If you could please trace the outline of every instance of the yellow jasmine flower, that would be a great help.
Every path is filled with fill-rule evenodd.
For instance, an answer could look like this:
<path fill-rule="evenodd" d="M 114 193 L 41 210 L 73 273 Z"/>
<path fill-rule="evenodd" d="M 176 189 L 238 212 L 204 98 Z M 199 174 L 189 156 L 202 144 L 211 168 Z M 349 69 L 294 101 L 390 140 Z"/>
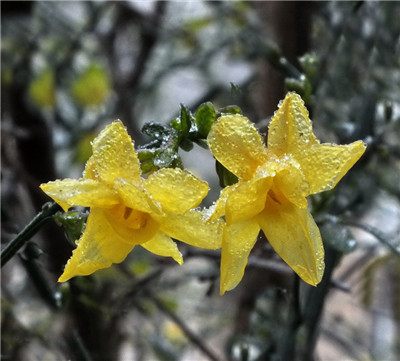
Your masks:
<path fill-rule="evenodd" d="M 239 115 L 228 115 L 220 117 L 213 125 L 207 139 L 210 149 L 217 160 L 239 178 L 238 183 L 223 189 L 219 199 L 212 209 L 211 220 L 225 215 L 227 226 L 224 232 L 221 261 L 221 294 L 236 287 L 242 278 L 249 254 L 255 243 L 261 229 L 274 249 L 291 268 L 306 282 L 316 286 L 321 280 L 324 269 L 324 251 L 319 230 L 307 208 L 307 196 L 316 193 L 332 189 L 362 155 L 366 147 L 361 140 L 348 145 L 321 144 L 314 134 L 307 110 L 300 96 L 294 93 L 289 93 L 281 104 L 270 123 L 266 148 L 258 131 L 248 119 Z"/>
<path fill-rule="evenodd" d="M 139 245 L 158 255 L 171 257 L 180 264 L 184 263 L 182 257 L 172 237 L 186 243 L 203 248 L 216 249 L 221 247 L 223 221 L 205 224 L 202 213 L 191 209 L 198 206 L 208 191 L 208 185 L 191 174 L 180 169 L 162 168 L 145 179 L 141 177 L 140 165 L 131 139 L 120 121 L 116 121 L 104 129 L 93 141 L 93 154 L 88 160 L 81 180 L 70 179 L 58 180 L 41 185 L 41 189 L 59 204 L 65 211 L 75 205 L 90 207 L 90 212 L 85 230 L 59 281 L 63 282 L 77 275 L 88 275 L 100 269 L 109 267 L 113 263 L 122 262 L 135 246 Z"/>

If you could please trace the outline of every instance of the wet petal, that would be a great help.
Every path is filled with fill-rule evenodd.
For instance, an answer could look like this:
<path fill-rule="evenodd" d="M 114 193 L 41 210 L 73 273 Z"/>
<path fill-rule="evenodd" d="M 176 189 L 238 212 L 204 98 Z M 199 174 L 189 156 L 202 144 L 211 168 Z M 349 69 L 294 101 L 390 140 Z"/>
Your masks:
<path fill-rule="evenodd" d="M 175 242 L 168 236 L 161 232 L 157 232 L 151 240 L 140 245 L 143 246 L 142 247 L 151 252 L 160 256 L 167 257 L 172 257 L 179 265 L 183 265 L 183 260 L 182 255 L 179 250 Z"/>
<path fill-rule="evenodd" d="M 269 178 L 258 178 L 248 181 L 238 183 L 234 191 L 232 191 L 227 200 L 226 205 L 226 212 L 225 212 L 227 224 L 229 224 L 244 220 L 250 219 L 263 210 L 265 206 L 266 197 L 272 183 L 272 178 L 268 177 Z"/>
<path fill-rule="evenodd" d="M 293 162 L 288 162 L 286 166 L 282 166 L 282 167 L 277 173 L 274 179 L 274 184 L 285 197 L 299 208 L 307 208 L 308 204 L 306 197 L 310 194 L 310 187 L 308 182 L 300 168 L 298 164 L 293 164 Z"/>
<path fill-rule="evenodd" d="M 100 269 L 109 267 L 113 263 L 118 263 L 122 262 L 134 247 L 135 243 L 128 243 L 119 234 L 115 232 L 115 228 L 110 222 L 106 214 L 100 209 L 95 208 L 91 210 L 88 218 L 86 228 L 84 233 L 79 241 L 78 246 L 73 252 L 72 256 L 69 260 L 63 273 L 59 279 L 59 282 L 63 282 L 73 277 L 80 275 L 88 275 Z"/>
<path fill-rule="evenodd" d="M 281 202 L 276 201 L 268 196 L 265 210 L 256 217 L 259 224 L 269 242 L 274 249 L 291 268 L 306 282 L 315 286 L 320 282 L 323 275 L 324 267 L 324 252 L 321 238 L 319 230 L 308 210 L 299 208 L 287 201 L 280 199 Z"/>
<path fill-rule="evenodd" d="M 160 203 L 165 211 L 182 214 L 199 205 L 204 197 L 207 195 L 209 187 L 207 183 L 197 178 L 188 172 L 177 168 L 164 168 L 150 175 L 148 179 L 144 181 L 144 187 L 151 195 L 154 200 Z"/>
<path fill-rule="evenodd" d="M 309 194 L 312 194 L 332 189 L 357 161 L 363 154 L 366 148 L 365 144 L 361 140 L 347 145 L 342 145 L 324 144 L 316 145 L 301 154 L 297 154 L 296 159 L 300 164 L 302 170 L 310 186 Z"/>
<path fill-rule="evenodd" d="M 136 155 L 132 141 L 121 121 L 116 121 L 111 124 L 101 131 L 99 135 L 93 140 L 93 158 L 95 162 L 95 168 L 100 179 L 105 183 L 112 184 L 115 178 L 123 178 L 131 181 L 135 183 L 139 183 L 141 173 L 138 159 Z"/>
<path fill-rule="evenodd" d="M 251 178 L 258 166 L 262 164 L 265 158 L 266 150 L 261 137 L 258 131 L 252 123 L 245 117 L 238 115 L 227 115 L 219 118 L 212 127 L 207 139 L 211 151 L 216 159 L 229 170 L 241 179 L 247 180 Z"/>
<path fill-rule="evenodd" d="M 225 209 L 227 200 L 231 193 L 236 189 L 237 185 L 238 184 L 233 184 L 235 185 L 225 187 L 221 190 L 220 195 L 218 199 L 212 206 L 202 212 L 206 220 L 209 221 L 215 220 L 225 215 Z"/>
<path fill-rule="evenodd" d="M 196 247 L 211 249 L 217 249 L 221 247 L 224 222 L 220 220 L 211 221 L 206 223 L 202 213 L 197 211 L 191 211 L 183 215 L 175 214 L 169 214 L 164 217 L 156 217 L 157 222 L 160 224 L 160 229 L 168 235 L 173 238 Z"/>
<path fill-rule="evenodd" d="M 96 169 L 96 164 L 95 160 L 93 156 L 91 156 L 86 163 L 85 168 L 83 172 L 83 177 L 84 179 L 88 179 L 97 180 L 98 177 Z"/>
<path fill-rule="evenodd" d="M 146 190 L 135 184 L 127 180 L 118 178 L 114 182 L 114 186 L 116 190 L 120 196 L 124 205 L 133 209 L 136 210 L 148 213 L 156 212 L 157 213 L 161 213 L 160 205 L 156 204 Z"/>
<path fill-rule="evenodd" d="M 230 290 L 236 287 L 243 277 L 245 268 L 247 264 L 249 255 L 257 240 L 260 229 L 259 224 L 253 219 L 235 223 L 226 227 L 225 229 L 222 247 L 221 262 L 221 269 L 220 292 L 221 295 Z"/>
<path fill-rule="evenodd" d="M 292 154 L 295 156 L 299 153 L 315 144 L 319 144 L 312 130 L 312 124 L 309 118 L 308 112 L 301 97 L 295 93 L 288 93 L 271 121 L 269 126 L 267 146 L 269 150 L 278 156 L 285 154 Z"/>
<path fill-rule="evenodd" d="M 120 199 L 117 193 L 106 185 L 98 181 L 90 179 L 81 179 L 77 180 L 71 179 L 65 179 L 63 180 L 58 180 L 41 185 L 40 188 L 55 201 L 66 211 L 72 206 L 77 205 L 87 207 L 109 207 L 119 203 Z"/>

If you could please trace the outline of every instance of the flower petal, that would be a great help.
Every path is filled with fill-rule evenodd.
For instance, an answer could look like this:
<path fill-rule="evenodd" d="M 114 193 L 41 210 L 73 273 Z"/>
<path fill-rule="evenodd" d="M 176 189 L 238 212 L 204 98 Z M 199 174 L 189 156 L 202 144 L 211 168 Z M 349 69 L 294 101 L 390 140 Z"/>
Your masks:
<path fill-rule="evenodd" d="M 306 197 L 310 194 L 310 187 L 308 182 L 300 168 L 298 164 L 293 164 L 296 162 L 282 162 L 282 167 L 278 171 L 274 179 L 274 184 L 284 195 L 287 199 L 300 208 L 307 208 L 308 204 Z"/>
<path fill-rule="evenodd" d="M 87 207 L 109 207 L 119 203 L 120 201 L 118 194 L 106 185 L 98 181 L 90 179 L 81 179 L 77 180 L 71 179 L 65 179 L 63 180 L 57 180 L 40 185 L 40 188 L 55 201 L 66 211 L 72 206 L 77 205 Z"/>
<path fill-rule="evenodd" d="M 169 237 L 162 232 L 157 232 L 152 239 L 145 243 L 141 244 L 142 247 L 151 252 L 160 256 L 167 257 L 172 257 L 179 265 L 183 265 L 183 260 L 182 255 L 179 250 L 176 243 Z"/>
<path fill-rule="evenodd" d="M 111 124 L 101 131 L 99 135 L 93 140 L 93 157 L 96 164 L 95 167 L 98 177 L 104 182 L 111 185 L 116 178 L 123 178 L 131 181 L 135 183 L 139 183 L 141 173 L 138 159 L 136 155 L 132 141 L 121 121 L 116 121 Z"/>
<path fill-rule="evenodd" d="M 203 214 L 198 211 L 190 211 L 183 215 L 177 214 L 169 214 L 163 217 L 156 217 L 157 222 L 160 224 L 160 229 L 168 235 L 173 238 L 196 247 L 211 249 L 217 249 L 221 247 L 224 222 L 220 220 L 211 221 L 206 223 Z"/>
<path fill-rule="evenodd" d="M 97 180 L 98 177 L 96 169 L 96 162 L 93 156 L 91 156 L 86 163 L 85 168 L 83 172 L 83 177 L 84 179 L 88 179 Z"/>
<path fill-rule="evenodd" d="M 114 181 L 114 188 L 116 189 L 122 200 L 124 205 L 138 211 L 149 213 L 155 212 L 160 214 L 162 212 L 159 205 L 153 201 L 153 200 L 146 190 L 131 182 L 124 179 L 119 178 Z"/>
<path fill-rule="evenodd" d="M 278 110 L 271 121 L 269 126 L 267 146 L 269 150 L 278 156 L 282 156 L 284 154 L 293 154 L 296 158 L 297 155 L 313 145 L 319 143 L 312 131 L 312 124 L 309 118 L 308 112 L 301 97 L 295 93 L 288 93 L 283 101 L 280 105 Z"/>
<path fill-rule="evenodd" d="M 122 262 L 134 247 L 135 243 L 128 243 L 116 232 L 107 215 L 103 210 L 96 208 L 91 210 L 88 218 L 86 228 L 84 233 L 79 241 L 78 246 L 73 252 L 72 256 L 69 260 L 63 273 L 58 281 L 64 282 L 73 277 L 80 275 L 88 275 L 100 269 L 109 267 L 113 263 L 118 263 Z"/>
<path fill-rule="evenodd" d="M 211 206 L 207 209 L 203 210 L 203 216 L 206 220 L 207 222 L 218 219 L 219 218 L 225 215 L 225 209 L 227 200 L 231 193 L 235 191 L 237 184 L 233 184 L 235 185 L 228 186 L 222 189 L 220 193 L 220 195 L 217 201 Z"/>
<path fill-rule="evenodd" d="M 257 240 L 260 229 L 259 224 L 253 219 L 239 222 L 226 226 L 223 240 L 221 258 L 221 267 L 220 294 L 222 295 L 227 291 L 236 287 L 243 277 L 245 268 L 247 264 L 249 255 Z"/>
<path fill-rule="evenodd" d="M 301 154 L 296 155 L 296 159 L 300 164 L 302 170 L 310 186 L 309 194 L 312 194 L 332 189 L 357 161 L 362 156 L 365 151 L 366 147 L 362 140 L 346 145 L 322 144 L 314 146 Z"/>
<path fill-rule="evenodd" d="M 176 168 L 163 168 L 152 174 L 148 178 L 144 183 L 144 187 L 151 195 L 154 200 L 161 203 L 163 210 L 170 212 L 182 214 L 199 205 L 204 197 L 207 195 L 209 188 L 207 183 L 197 178 L 189 172 Z"/>
<path fill-rule="evenodd" d="M 256 178 L 249 181 L 239 182 L 234 191 L 232 191 L 227 200 L 226 205 L 226 212 L 225 212 L 227 224 L 230 224 L 244 220 L 250 219 L 263 210 L 265 206 L 266 197 L 272 183 L 272 177 L 266 178 Z"/>
<path fill-rule="evenodd" d="M 251 179 L 258 166 L 264 162 L 265 158 L 266 150 L 260 134 L 253 124 L 245 117 L 238 115 L 226 115 L 219 118 L 213 125 L 207 139 L 211 151 L 216 159 L 229 170 L 241 179 L 247 180 Z"/>
<path fill-rule="evenodd" d="M 324 251 L 319 230 L 308 210 L 299 208 L 284 199 L 274 200 L 268 196 L 265 210 L 256 217 L 259 224 L 269 242 L 274 249 L 291 268 L 306 282 L 315 286 L 321 281 L 324 269 Z"/>

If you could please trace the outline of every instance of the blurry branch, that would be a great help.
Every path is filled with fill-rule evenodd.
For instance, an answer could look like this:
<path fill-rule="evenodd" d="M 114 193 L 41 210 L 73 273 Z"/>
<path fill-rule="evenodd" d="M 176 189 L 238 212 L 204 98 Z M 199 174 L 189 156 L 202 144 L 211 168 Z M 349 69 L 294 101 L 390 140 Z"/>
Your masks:
<path fill-rule="evenodd" d="M 316 287 L 310 288 L 306 299 L 303 317 L 306 330 L 306 345 L 304 354 L 302 358 L 305 361 L 313 360 L 313 357 L 319 334 L 319 327 L 326 299 L 331 288 L 331 282 L 334 271 L 342 255 L 342 253 L 328 246 L 325 248 L 325 271 L 321 283 Z"/>
<path fill-rule="evenodd" d="M 368 225 L 358 222 L 346 220 L 340 221 L 342 224 L 361 229 L 375 237 L 376 239 L 386 246 L 392 250 L 395 254 L 400 255 L 400 238 L 391 240 L 386 237 L 380 230 L 372 226 Z"/>
<path fill-rule="evenodd" d="M 290 308 L 286 327 L 283 334 L 281 341 L 278 345 L 278 353 L 281 360 L 294 360 L 296 352 L 296 339 L 297 333 L 303 321 L 303 317 L 301 312 L 300 301 L 300 280 L 299 276 L 295 275 L 293 283 L 293 289 Z"/>
<path fill-rule="evenodd" d="M 23 230 L 12 240 L 5 246 L 1 253 L 1 268 L 18 252 L 20 248 L 38 232 L 43 225 L 49 221 L 56 212 L 61 211 L 61 208 L 58 204 L 49 202 L 44 205 L 41 212 L 39 212 Z"/>
<path fill-rule="evenodd" d="M 140 294 L 142 294 L 145 298 L 150 300 L 158 309 L 175 323 L 182 331 L 189 340 L 205 355 L 212 361 L 221 361 L 208 346 L 204 342 L 201 338 L 190 329 L 183 319 L 182 319 L 167 306 L 164 303 L 154 292 L 150 290 L 150 286 L 154 280 L 160 277 L 162 273 L 162 268 L 158 268 L 151 272 L 147 275 L 134 282 L 132 286 L 130 286 L 128 291 L 122 295 L 119 295 L 119 302 L 113 307 L 117 310 L 128 308 L 130 303 L 134 303 L 134 298 Z M 123 265 L 119 268 L 131 279 L 134 275 L 127 269 L 123 268 Z M 115 312 L 112 323 L 115 323 L 121 316 L 121 312 Z"/>
<path fill-rule="evenodd" d="M 146 297 L 154 303 L 157 308 L 174 322 L 182 331 L 189 340 L 205 355 L 212 361 L 220 361 L 219 357 L 209 348 L 199 336 L 194 333 L 180 317 L 166 306 L 159 297 L 157 297 L 154 293 L 147 289 L 145 292 Z"/>
<path fill-rule="evenodd" d="M 131 7 L 127 2 L 117 2 L 117 9 L 116 28 L 105 36 L 102 41 L 104 45 L 104 54 L 108 59 L 109 64 L 118 64 L 119 61 L 115 46 L 118 32 L 125 25 L 131 23 L 139 23 L 141 31 L 140 35 L 141 39 L 139 52 L 136 59 L 131 59 L 131 63 L 135 65 L 129 75 L 122 77 L 118 72 L 118 67 L 114 66 L 110 69 L 113 71 L 114 89 L 118 95 L 116 109 L 121 113 L 117 116 L 123 119 L 133 137 L 137 141 L 141 140 L 142 135 L 136 125 L 137 122 L 133 119 L 136 97 L 142 84 L 142 80 L 146 73 L 146 68 L 153 53 L 154 48 L 158 42 L 163 20 L 168 2 L 162 1 L 156 1 L 154 12 L 149 16 L 144 16 Z"/>
<path fill-rule="evenodd" d="M 61 300 L 58 293 L 54 292 L 46 278 L 41 267 L 37 263 L 36 259 L 41 255 L 42 251 L 32 242 L 28 242 L 23 253 L 19 255 L 20 259 L 27 272 L 28 276 L 31 280 L 34 285 L 42 298 L 51 309 L 56 310 L 60 308 L 61 304 Z"/>
<path fill-rule="evenodd" d="M 150 19 L 145 23 L 143 23 L 141 34 L 141 46 L 138 57 L 137 57 L 134 71 L 130 78 L 127 79 L 124 85 L 125 87 L 130 88 L 133 94 L 140 84 L 144 74 L 153 50 L 158 41 L 162 22 L 166 9 L 168 3 L 164 1 L 158 1 L 155 6 L 155 10 Z M 127 6 L 122 2 L 122 10 L 126 12 Z"/>
<path fill-rule="evenodd" d="M 246 267 L 260 269 L 289 276 L 294 272 L 291 269 L 287 264 L 282 261 L 271 259 L 267 259 L 255 256 L 249 255 L 248 262 Z M 202 257 L 215 260 L 219 262 L 220 258 L 219 254 L 212 250 L 200 249 L 188 249 L 185 255 L 185 259 L 192 257 Z"/>

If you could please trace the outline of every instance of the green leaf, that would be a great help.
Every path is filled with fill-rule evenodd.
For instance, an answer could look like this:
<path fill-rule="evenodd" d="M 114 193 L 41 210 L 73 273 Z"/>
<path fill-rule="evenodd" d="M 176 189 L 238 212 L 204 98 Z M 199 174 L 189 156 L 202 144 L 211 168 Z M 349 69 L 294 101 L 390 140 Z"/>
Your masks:
<path fill-rule="evenodd" d="M 172 130 L 170 128 L 158 123 L 150 122 L 151 123 L 146 123 L 142 128 L 142 133 L 143 133 L 153 139 L 162 141 L 171 134 Z"/>
<path fill-rule="evenodd" d="M 149 160 L 149 161 L 144 162 L 140 164 L 141 172 L 144 174 L 149 172 L 153 170 L 156 170 L 156 166 L 154 165 L 153 160 Z"/>
<path fill-rule="evenodd" d="M 160 153 L 161 153 L 161 150 L 157 148 L 143 149 L 145 148 L 139 148 L 136 152 L 139 160 L 140 162 L 144 162 L 150 160 L 151 160 Z"/>
<path fill-rule="evenodd" d="M 216 161 L 216 171 L 219 178 L 221 188 L 222 187 L 223 188 L 230 185 L 234 184 L 238 182 L 238 179 L 236 175 L 235 175 L 223 166 L 220 162 Z"/>
<path fill-rule="evenodd" d="M 311 84 L 315 84 L 316 77 L 318 73 L 318 71 L 320 67 L 320 61 L 319 57 L 315 54 L 310 53 L 306 53 L 298 59 L 301 67 L 303 71 L 304 72 L 311 83 Z"/>
<path fill-rule="evenodd" d="M 234 105 L 229 105 L 225 107 L 219 109 L 217 114 L 218 116 L 218 117 L 225 114 L 242 114 L 242 111 L 238 106 Z"/>
<path fill-rule="evenodd" d="M 158 155 L 154 158 L 154 165 L 159 168 L 162 168 L 173 167 L 177 164 L 177 159 L 180 159 L 179 155 L 174 150 L 170 148 L 167 148 L 164 150 Z"/>
<path fill-rule="evenodd" d="M 193 142 L 186 138 L 185 138 L 180 142 L 180 146 L 184 151 L 188 152 L 193 149 Z"/>
<path fill-rule="evenodd" d="M 63 226 L 65 234 L 68 240 L 76 247 L 75 241 L 80 238 L 85 228 L 86 222 L 89 213 L 84 212 L 72 211 L 63 213 L 58 211 L 53 217 L 55 222 L 58 226 Z"/>
<path fill-rule="evenodd" d="M 217 115 L 215 110 L 214 107 L 211 102 L 207 102 L 202 104 L 201 104 L 197 110 L 195 115 L 195 119 L 199 135 L 203 138 L 206 138 L 210 130 L 212 125 L 217 118 Z"/>
<path fill-rule="evenodd" d="M 237 83 L 232 82 L 230 83 L 231 87 L 231 94 L 234 95 L 239 95 L 241 94 L 241 90 L 239 86 L 239 85 L 235 84 Z"/>
<path fill-rule="evenodd" d="M 310 102 L 310 98 L 312 93 L 312 87 L 310 82 L 307 78 L 307 77 L 303 75 L 299 78 L 286 78 L 285 81 L 285 86 L 288 92 L 289 91 L 294 91 L 300 95 L 302 97 L 306 104 Z"/>
<path fill-rule="evenodd" d="M 171 127 L 179 132 L 181 137 L 185 137 L 188 134 L 192 124 L 192 122 L 194 118 L 190 111 L 185 105 L 181 104 L 180 117 L 175 119 L 171 121 Z"/>

